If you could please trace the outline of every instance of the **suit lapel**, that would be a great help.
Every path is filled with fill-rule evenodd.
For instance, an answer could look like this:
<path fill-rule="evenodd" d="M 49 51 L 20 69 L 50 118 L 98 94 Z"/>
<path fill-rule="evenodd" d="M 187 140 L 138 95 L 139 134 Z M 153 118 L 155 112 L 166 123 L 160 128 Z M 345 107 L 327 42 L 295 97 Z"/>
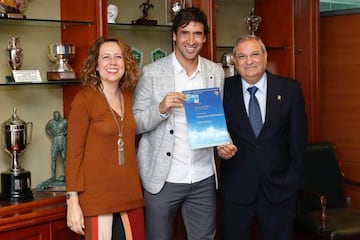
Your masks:
<path fill-rule="evenodd" d="M 266 134 L 267 129 L 272 126 L 272 122 L 276 121 L 276 119 L 278 115 L 281 110 L 281 108 L 284 98 L 283 86 L 280 84 L 275 76 L 269 73 L 267 73 L 267 88 L 266 109 L 266 113 L 265 120 L 262 131 L 260 133 L 259 137 L 261 137 L 261 135 Z"/>
<path fill-rule="evenodd" d="M 200 60 L 200 64 L 201 70 L 205 79 L 202 80 L 204 80 L 204 84 L 205 88 L 210 88 L 220 85 L 216 83 L 216 79 L 214 73 L 212 69 L 208 67 L 208 65 L 202 60 Z"/>
<path fill-rule="evenodd" d="M 242 135 L 244 139 L 246 139 L 250 142 L 254 143 L 255 139 L 255 136 L 252 130 L 252 129 L 247 113 L 244 100 L 243 91 L 242 81 L 240 75 L 236 75 L 234 79 L 224 80 L 227 81 L 232 81 L 233 83 L 230 88 L 229 91 L 228 96 L 228 100 L 231 101 L 231 105 L 234 112 L 235 113 L 231 114 L 233 121 L 237 125 L 239 125 L 234 128 L 238 129 L 241 129 L 238 134 Z"/>
<path fill-rule="evenodd" d="M 164 95 L 169 92 L 174 92 L 175 90 L 174 72 L 174 68 L 172 62 L 172 57 L 173 56 L 169 55 L 161 62 L 161 64 L 158 69 L 159 69 L 160 73 L 159 75 L 163 80 L 160 81 L 162 86 L 160 86 Z"/>

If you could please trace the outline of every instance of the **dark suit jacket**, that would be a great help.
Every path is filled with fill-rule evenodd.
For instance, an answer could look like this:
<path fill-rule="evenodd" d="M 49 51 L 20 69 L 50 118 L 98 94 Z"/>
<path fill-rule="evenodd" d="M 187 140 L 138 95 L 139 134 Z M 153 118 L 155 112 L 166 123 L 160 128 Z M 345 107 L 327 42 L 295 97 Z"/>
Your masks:
<path fill-rule="evenodd" d="M 257 139 L 252 130 L 245 107 L 242 89 L 242 81 L 239 75 L 230 77 L 225 80 L 223 104 L 228 128 L 232 139 L 238 150 L 235 156 L 228 160 L 222 160 L 221 165 L 220 186 L 221 198 L 238 203 L 245 204 L 252 203 L 255 199 L 260 186 L 269 200 L 274 203 L 278 203 L 294 195 L 304 182 L 303 169 L 303 160 L 307 139 L 307 119 L 304 107 L 304 99 L 300 85 L 298 81 L 277 76 L 267 72 L 267 82 L 266 115 L 263 127 Z"/>

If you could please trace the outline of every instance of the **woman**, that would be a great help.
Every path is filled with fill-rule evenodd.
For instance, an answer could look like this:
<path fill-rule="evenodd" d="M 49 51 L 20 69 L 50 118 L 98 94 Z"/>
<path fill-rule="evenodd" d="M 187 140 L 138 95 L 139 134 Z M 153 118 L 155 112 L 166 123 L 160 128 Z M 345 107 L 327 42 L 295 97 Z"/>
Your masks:
<path fill-rule="evenodd" d="M 67 200 L 67 224 L 72 231 L 85 236 L 86 240 L 133 239 L 143 239 L 143 200 L 138 173 L 135 151 L 135 135 L 136 127 L 131 108 L 132 90 L 138 78 L 138 73 L 136 61 L 131 52 L 129 45 L 115 37 L 101 37 L 95 41 L 85 62 L 82 72 L 82 79 L 85 86 L 77 95 L 71 105 L 68 120 L 68 136 L 66 174 Z"/>

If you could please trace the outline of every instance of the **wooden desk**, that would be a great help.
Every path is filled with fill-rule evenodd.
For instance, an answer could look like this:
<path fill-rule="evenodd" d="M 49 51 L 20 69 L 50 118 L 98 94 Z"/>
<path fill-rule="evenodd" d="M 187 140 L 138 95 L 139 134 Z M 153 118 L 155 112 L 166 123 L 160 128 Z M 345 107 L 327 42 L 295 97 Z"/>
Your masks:
<path fill-rule="evenodd" d="M 79 236 L 68 229 L 66 223 L 66 202 L 64 192 L 38 192 L 34 191 L 34 200 L 21 202 L 22 203 L 11 203 L 0 199 L 0 239 L 9 240 L 76 240 L 80 240 Z"/>

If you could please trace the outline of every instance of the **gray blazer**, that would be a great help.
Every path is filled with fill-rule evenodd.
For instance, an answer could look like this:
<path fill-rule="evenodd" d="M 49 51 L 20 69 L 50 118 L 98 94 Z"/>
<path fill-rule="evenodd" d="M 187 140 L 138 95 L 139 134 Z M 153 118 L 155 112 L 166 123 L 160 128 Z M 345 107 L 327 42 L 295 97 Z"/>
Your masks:
<path fill-rule="evenodd" d="M 155 194 L 161 190 L 165 183 L 170 169 L 174 144 L 174 119 L 171 110 L 167 116 L 161 115 L 159 111 L 159 105 L 167 93 L 175 91 L 174 74 L 174 68 L 172 64 L 172 57 L 173 53 L 168 56 L 160 59 L 144 67 L 135 91 L 133 107 L 133 111 L 137 127 L 137 134 L 141 135 L 137 155 L 140 175 L 143 187 L 150 193 Z M 224 73 L 222 68 L 215 63 L 201 57 L 200 63 L 201 65 L 201 72 L 205 77 L 205 88 L 215 87 L 219 87 L 222 95 L 224 80 Z M 216 172 L 215 163 L 213 163 L 215 174 Z"/>

